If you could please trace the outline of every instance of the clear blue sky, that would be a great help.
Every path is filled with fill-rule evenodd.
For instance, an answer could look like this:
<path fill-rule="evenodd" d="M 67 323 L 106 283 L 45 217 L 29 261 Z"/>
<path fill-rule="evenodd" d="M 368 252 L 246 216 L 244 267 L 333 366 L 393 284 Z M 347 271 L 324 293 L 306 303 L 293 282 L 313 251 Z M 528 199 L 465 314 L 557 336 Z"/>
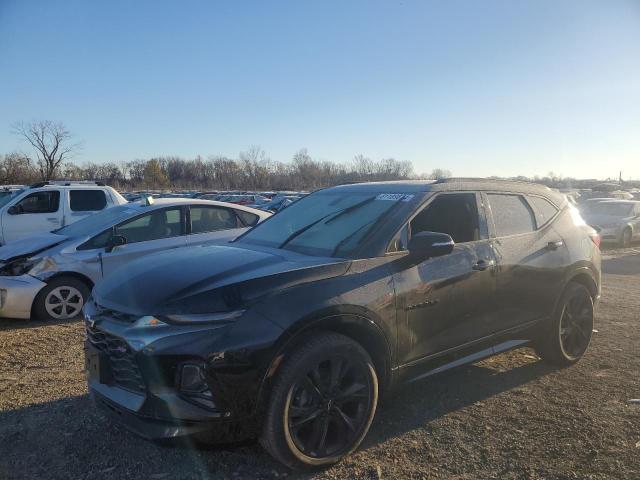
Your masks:
<path fill-rule="evenodd" d="M 63 121 L 85 146 L 77 161 L 123 161 L 157 155 L 203 156 L 218 154 L 233 156 L 252 145 L 259 145 L 275 160 L 289 160 L 303 146 L 316 158 L 344 162 L 359 153 L 375 158 L 390 157 L 412 161 L 417 172 L 446 167 L 457 175 L 543 175 L 550 171 L 580 178 L 618 176 L 640 178 L 640 1 L 559 1 L 252 1 L 61 1 L 0 0 L 0 153 L 27 148 L 9 130 L 16 120 L 47 119 Z"/>

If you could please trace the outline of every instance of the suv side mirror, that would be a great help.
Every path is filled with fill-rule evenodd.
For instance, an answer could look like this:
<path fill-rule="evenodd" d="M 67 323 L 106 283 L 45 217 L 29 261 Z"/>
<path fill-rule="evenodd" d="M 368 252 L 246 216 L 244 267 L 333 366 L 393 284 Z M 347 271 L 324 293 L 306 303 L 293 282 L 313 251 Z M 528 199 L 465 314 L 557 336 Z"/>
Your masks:
<path fill-rule="evenodd" d="M 14 205 L 10 207 L 9 207 L 7 211 L 8 214 L 13 215 L 21 214 L 23 210 L 21 206 L 19 205 Z"/>
<path fill-rule="evenodd" d="M 127 242 L 127 238 L 122 235 L 113 235 L 109 240 L 106 247 L 105 248 L 105 252 L 109 253 L 113 251 L 115 247 L 122 246 L 126 244 Z"/>
<path fill-rule="evenodd" d="M 411 237 L 408 247 L 409 253 L 412 257 L 421 260 L 446 255 L 452 252 L 455 244 L 450 235 L 444 233 L 432 232 L 421 232 Z"/>

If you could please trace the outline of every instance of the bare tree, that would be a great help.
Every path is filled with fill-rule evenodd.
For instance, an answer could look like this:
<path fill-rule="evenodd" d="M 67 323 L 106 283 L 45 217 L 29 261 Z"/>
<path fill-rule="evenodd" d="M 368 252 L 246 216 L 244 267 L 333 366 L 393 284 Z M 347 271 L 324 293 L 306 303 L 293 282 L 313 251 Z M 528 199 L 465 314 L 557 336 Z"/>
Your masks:
<path fill-rule="evenodd" d="M 54 178 L 60 166 L 80 149 L 80 144 L 72 142 L 72 135 L 61 122 L 54 122 L 47 120 L 39 120 L 41 121 L 23 122 L 19 122 L 13 125 L 12 132 L 21 137 L 32 146 L 36 153 L 38 167 L 42 180 L 46 181 Z"/>

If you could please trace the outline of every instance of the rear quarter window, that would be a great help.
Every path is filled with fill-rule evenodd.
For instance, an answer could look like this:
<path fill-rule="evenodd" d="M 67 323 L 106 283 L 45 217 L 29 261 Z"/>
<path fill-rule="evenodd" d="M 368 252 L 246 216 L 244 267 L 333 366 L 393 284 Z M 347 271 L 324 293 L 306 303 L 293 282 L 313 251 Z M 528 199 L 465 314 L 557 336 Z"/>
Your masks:
<path fill-rule="evenodd" d="M 531 205 L 533 209 L 538 229 L 546 224 L 557 214 L 558 210 L 554 205 L 545 199 L 541 197 L 532 196 L 528 196 L 527 199 Z"/>
<path fill-rule="evenodd" d="M 258 215 L 246 211 L 240 210 L 236 210 L 236 212 L 239 218 L 240 218 L 244 225 L 249 226 L 255 226 L 258 222 L 260 218 Z"/>
<path fill-rule="evenodd" d="M 95 211 L 104 209 L 107 204 L 105 192 L 101 190 L 70 190 L 70 209 L 73 211 Z"/>

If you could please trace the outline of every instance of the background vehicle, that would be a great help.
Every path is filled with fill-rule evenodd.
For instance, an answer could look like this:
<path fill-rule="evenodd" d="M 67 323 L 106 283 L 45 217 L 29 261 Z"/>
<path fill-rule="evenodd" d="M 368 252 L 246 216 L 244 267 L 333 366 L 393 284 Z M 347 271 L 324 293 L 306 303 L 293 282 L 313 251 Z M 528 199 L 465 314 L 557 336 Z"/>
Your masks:
<path fill-rule="evenodd" d="M 112 188 L 100 183 L 90 182 L 42 182 L 19 191 L 10 197 L 5 203 L 0 205 L 0 244 L 6 244 L 35 234 L 47 232 L 73 223 L 97 212 L 116 205 L 126 204 L 126 200 Z"/>
<path fill-rule="evenodd" d="M 603 242 L 614 242 L 624 247 L 629 246 L 633 240 L 640 240 L 640 201 L 618 200 L 602 200 L 597 202 L 592 201 L 588 202 L 582 206 L 580 210 L 586 222 L 597 230 Z"/>
<path fill-rule="evenodd" d="M 600 294 L 599 238 L 562 194 L 535 185 L 512 182 L 458 180 L 435 182 L 395 182 L 349 185 L 318 191 L 300 200 L 230 244 L 158 254 L 127 266 L 99 284 L 85 310 L 87 336 L 86 353 L 89 390 L 105 411 L 148 439 L 191 434 L 210 440 L 237 433 L 259 435 L 263 446 L 277 459 L 295 469 L 331 464 L 356 449 L 369 429 L 380 394 L 403 382 L 411 381 L 531 342 L 545 360 L 564 365 L 575 363 L 588 348 L 594 320 L 593 306 Z M 109 367 L 125 357 L 126 372 Z"/>
<path fill-rule="evenodd" d="M 27 238 L 0 248 L 0 290 L 3 294 L 0 316 L 27 319 L 33 315 L 41 319 L 66 319 L 78 315 L 94 283 L 126 263 L 150 253 L 184 246 L 229 241 L 271 215 L 265 212 L 238 206 L 234 208 L 218 202 L 180 199 L 161 199 L 152 204 L 144 202 L 127 204 L 109 209 L 48 234 Z"/>

